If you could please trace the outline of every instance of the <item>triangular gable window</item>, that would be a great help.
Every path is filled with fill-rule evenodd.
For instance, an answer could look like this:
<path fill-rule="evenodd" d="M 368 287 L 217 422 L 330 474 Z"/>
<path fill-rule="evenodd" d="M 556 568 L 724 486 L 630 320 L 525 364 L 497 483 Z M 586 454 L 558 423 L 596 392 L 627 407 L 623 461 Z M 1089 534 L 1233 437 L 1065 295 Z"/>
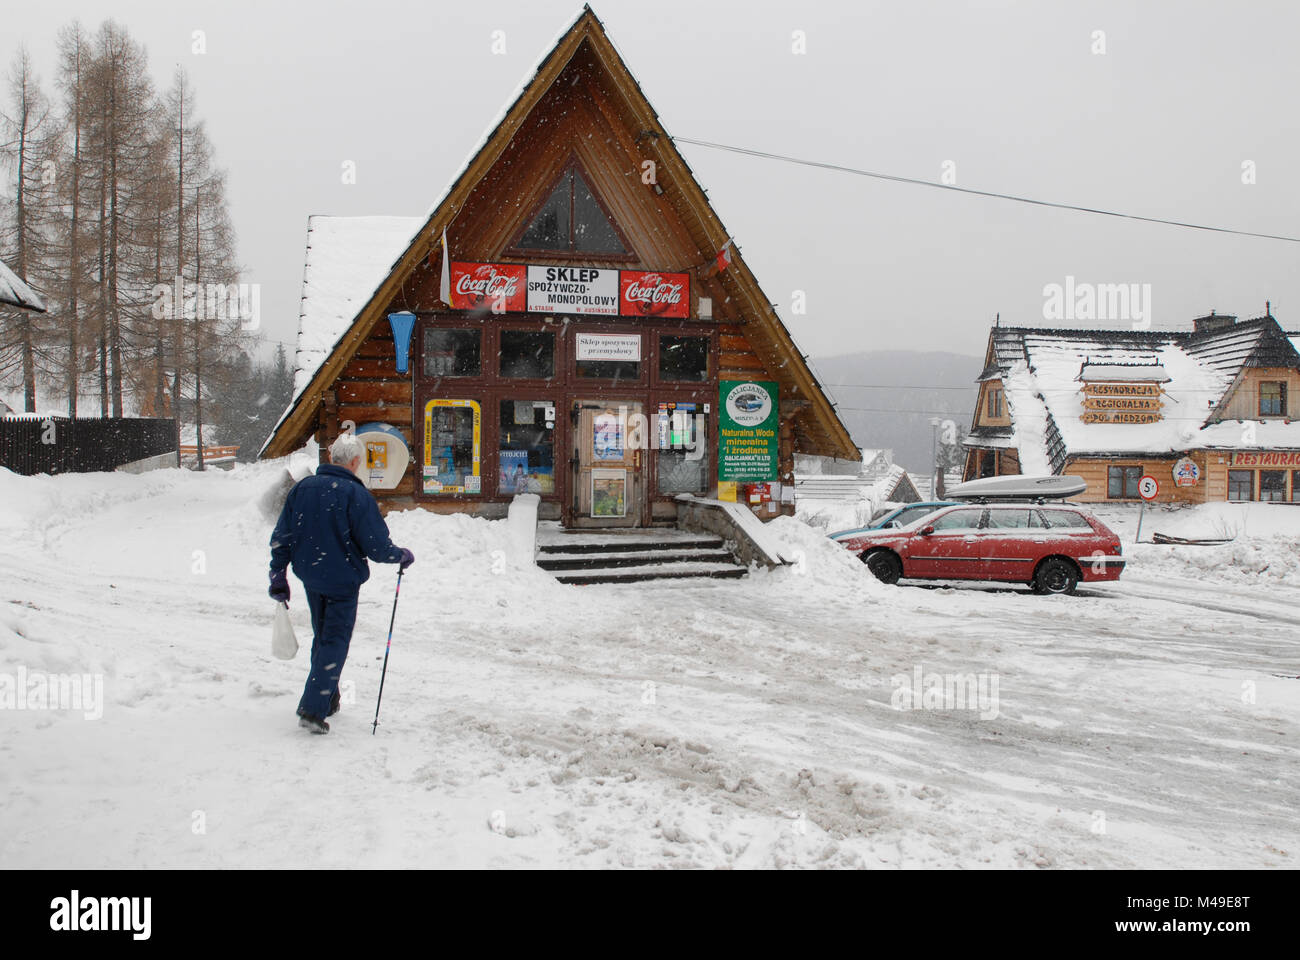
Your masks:
<path fill-rule="evenodd" d="M 618 230 L 594 195 L 576 164 L 572 164 L 564 170 L 552 191 L 513 246 L 520 250 L 578 253 L 612 256 L 628 256 L 629 252 Z"/>

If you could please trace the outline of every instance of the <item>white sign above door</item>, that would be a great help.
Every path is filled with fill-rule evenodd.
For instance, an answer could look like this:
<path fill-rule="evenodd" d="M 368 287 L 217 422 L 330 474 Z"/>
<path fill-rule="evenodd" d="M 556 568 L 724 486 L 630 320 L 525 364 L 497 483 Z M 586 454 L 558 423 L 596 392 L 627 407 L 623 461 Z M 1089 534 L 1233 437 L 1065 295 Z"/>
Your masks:
<path fill-rule="evenodd" d="M 642 337 L 638 334 L 605 334 L 577 333 L 576 338 L 576 359 L 580 361 L 585 360 L 606 360 L 639 362 L 641 358 L 641 347 Z"/>

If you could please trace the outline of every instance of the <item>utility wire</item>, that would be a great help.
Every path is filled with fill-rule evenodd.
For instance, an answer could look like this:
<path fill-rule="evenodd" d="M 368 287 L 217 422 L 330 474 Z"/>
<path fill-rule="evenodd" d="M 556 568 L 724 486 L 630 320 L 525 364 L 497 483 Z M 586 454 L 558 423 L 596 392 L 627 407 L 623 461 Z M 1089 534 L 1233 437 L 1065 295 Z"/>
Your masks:
<path fill-rule="evenodd" d="M 911 184 L 978 196 L 993 198 L 1040 206 L 1226 234 L 1299 243 L 1300 238 L 1288 236 L 1268 234 L 1138 215 L 1078 205 L 1048 201 L 990 191 L 979 190 L 919 179 L 880 173 L 826 162 L 814 161 L 712 142 L 682 137 L 673 137 L 674 142 L 690 144 L 752 156 L 825 169 L 894 182 Z"/>

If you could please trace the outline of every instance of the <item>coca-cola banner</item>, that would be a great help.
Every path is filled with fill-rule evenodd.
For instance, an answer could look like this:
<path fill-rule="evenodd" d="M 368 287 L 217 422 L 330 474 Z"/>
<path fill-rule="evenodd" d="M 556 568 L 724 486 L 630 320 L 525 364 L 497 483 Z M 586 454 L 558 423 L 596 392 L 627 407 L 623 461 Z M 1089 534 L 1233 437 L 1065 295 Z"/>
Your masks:
<path fill-rule="evenodd" d="M 625 316 L 644 317 L 688 318 L 690 309 L 689 275 L 682 273 L 663 273 L 648 271 L 620 271 L 620 314 Z"/>
<path fill-rule="evenodd" d="M 533 313 L 685 319 L 690 317 L 689 274 L 650 271 L 632 271 L 576 266 L 549 266 L 460 262 L 451 262 L 451 307 L 467 310 L 486 308 L 498 313 Z"/>
<path fill-rule="evenodd" d="M 526 289 L 527 268 L 523 265 L 453 262 L 451 264 L 451 306 L 456 309 L 470 310 L 486 306 L 495 312 L 524 312 L 528 309 Z"/>

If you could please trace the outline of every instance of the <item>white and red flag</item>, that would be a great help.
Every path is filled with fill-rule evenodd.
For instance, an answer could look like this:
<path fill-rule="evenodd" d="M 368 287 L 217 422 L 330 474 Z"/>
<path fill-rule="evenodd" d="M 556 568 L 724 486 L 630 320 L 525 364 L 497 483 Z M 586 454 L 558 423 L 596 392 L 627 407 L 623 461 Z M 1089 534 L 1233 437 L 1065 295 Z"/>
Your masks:
<path fill-rule="evenodd" d="M 729 239 L 722 249 L 716 254 L 716 260 L 719 274 L 728 268 L 732 261 L 731 250 L 732 241 Z"/>

